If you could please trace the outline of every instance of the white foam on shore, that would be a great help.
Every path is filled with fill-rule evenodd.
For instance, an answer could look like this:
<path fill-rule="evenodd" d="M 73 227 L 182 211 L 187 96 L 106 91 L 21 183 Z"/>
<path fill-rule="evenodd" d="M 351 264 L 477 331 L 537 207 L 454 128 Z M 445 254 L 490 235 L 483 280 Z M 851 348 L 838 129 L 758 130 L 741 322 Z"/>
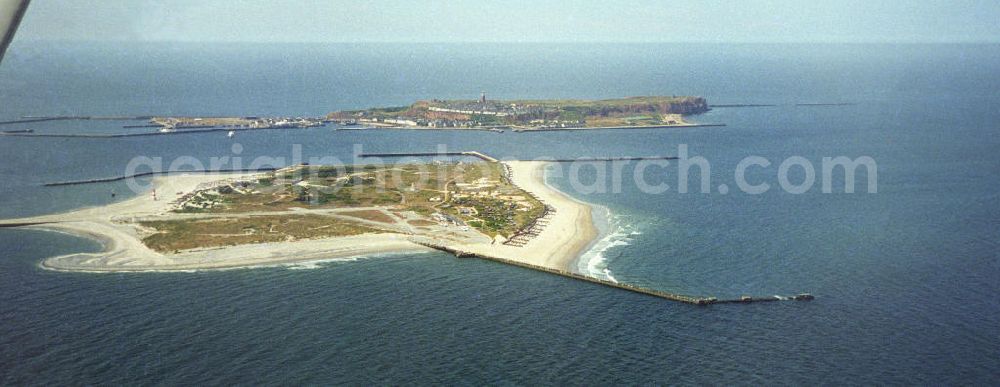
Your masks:
<path fill-rule="evenodd" d="M 324 264 L 331 263 L 354 262 L 359 260 L 400 256 L 406 256 L 429 253 L 430 252 L 415 251 L 411 252 L 389 252 L 369 254 L 364 254 L 344 257 L 320 259 L 308 261 L 294 262 L 286 263 L 278 265 L 289 270 L 310 270 L 323 268 L 328 266 Z"/>
<path fill-rule="evenodd" d="M 281 265 L 290 270 L 310 270 L 323 268 L 325 263 L 336 262 L 350 262 L 359 260 L 362 257 L 356 256 L 354 257 L 349 257 L 328 259 L 291 263 Z"/>
<path fill-rule="evenodd" d="M 607 207 L 594 205 L 594 217 L 601 236 L 577 261 L 577 269 L 579 273 L 618 283 L 608 267 L 608 250 L 621 246 L 629 245 L 632 240 L 629 236 L 640 234 L 632 229 L 631 225 L 627 224 L 622 217 L 613 215 Z"/>
<path fill-rule="evenodd" d="M 607 266 L 608 262 L 606 253 L 609 249 L 619 246 L 629 245 L 631 240 L 630 236 L 641 234 L 641 232 L 635 231 L 631 225 L 626 224 L 622 217 L 613 215 L 607 207 L 581 200 L 559 189 L 550 182 L 549 165 L 543 169 L 543 183 L 551 189 L 564 193 L 570 199 L 591 207 L 593 223 L 598 230 L 598 239 L 591 244 L 587 250 L 577 258 L 574 265 L 577 273 L 618 283 Z"/>
<path fill-rule="evenodd" d="M 344 257 L 319 259 L 296 262 L 279 262 L 254 265 L 207 268 L 185 269 L 143 269 L 129 270 L 125 268 L 114 270 L 96 270 L 76 269 L 68 270 L 44 266 L 44 260 L 39 262 L 39 267 L 48 270 L 70 272 L 97 273 L 106 273 L 110 274 L 119 273 L 188 273 L 211 272 L 283 268 L 290 270 L 307 270 L 325 268 L 325 263 L 342 262 L 353 262 L 365 259 L 400 256 L 407 256 L 432 253 L 424 251 L 400 251 L 357 255 Z"/>

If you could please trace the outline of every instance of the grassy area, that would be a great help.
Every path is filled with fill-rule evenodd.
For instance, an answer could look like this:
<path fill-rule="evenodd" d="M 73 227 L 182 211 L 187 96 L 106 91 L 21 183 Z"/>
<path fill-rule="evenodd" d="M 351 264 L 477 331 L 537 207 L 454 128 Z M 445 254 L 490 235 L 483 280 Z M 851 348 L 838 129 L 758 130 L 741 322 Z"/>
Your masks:
<path fill-rule="evenodd" d="M 386 223 L 390 224 L 395 223 L 395 219 L 385 214 L 384 212 L 376 210 L 360 210 L 356 211 L 340 212 L 337 214 L 345 216 L 354 217 L 371 221 Z"/>
<path fill-rule="evenodd" d="M 502 118 L 495 115 L 481 114 L 472 114 L 470 120 L 474 121 L 483 125 L 501 125 L 506 123 Z"/>
<path fill-rule="evenodd" d="M 685 96 L 636 96 L 621 98 L 588 100 L 582 99 L 528 99 L 506 100 L 489 100 L 493 102 L 505 104 L 529 105 L 546 107 L 570 109 L 577 108 L 618 107 L 640 105 L 696 103 L 703 99 L 701 97 Z M 476 103 L 476 100 L 448 100 L 429 103 L 425 101 L 418 102 L 413 106 L 442 106 L 446 104 L 463 104 Z M 397 108 L 392 111 L 401 111 L 402 109 Z M 383 112 L 387 109 L 378 109 Z"/>
<path fill-rule="evenodd" d="M 514 103 L 522 105 L 534 105 L 550 107 L 569 108 L 591 108 L 608 106 L 615 107 L 650 104 L 664 104 L 662 103 L 677 104 L 695 102 L 699 97 L 681 96 L 638 96 L 624 98 L 593 100 L 571 99 L 529 100 L 521 100 L 503 101 L 506 103 Z"/>
<path fill-rule="evenodd" d="M 409 164 L 338 168 L 319 166 L 301 167 L 277 171 L 237 189 L 222 187 L 197 193 L 189 201 L 193 207 L 181 207 L 177 212 L 199 212 L 236 214 L 252 212 L 272 212 L 300 208 L 311 209 L 377 207 L 395 211 L 411 211 L 428 218 L 437 213 L 448 214 L 491 236 L 498 234 L 508 236 L 528 224 L 542 213 L 542 204 L 523 191 L 503 179 L 502 165 L 497 163 L 453 163 Z M 361 209 L 340 214 L 378 222 L 391 223 L 395 220 L 378 210 Z M 242 241 L 259 242 L 261 238 L 272 238 L 277 236 L 226 235 L 219 238 L 225 243 L 236 243 Z M 196 237 L 194 245 L 208 242 Z"/>
<path fill-rule="evenodd" d="M 341 208 L 346 207 L 397 206 L 417 211 L 438 207 L 445 196 L 445 188 L 454 189 L 457 183 L 476 181 L 480 179 L 500 180 L 501 172 L 499 166 L 485 163 L 445 163 L 441 164 L 407 164 L 399 165 L 337 168 L 329 167 L 310 167 L 291 171 L 283 170 L 268 175 L 249 188 L 250 193 L 206 191 L 194 196 L 189 203 L 197 207 L 180 209 L 184 212 L 240 213 L 259 211 L 276 211 L 294 208 Z"/>
<path fill-rule="evenodd" d="M 153 221 L 139 223 L 143 226 L 153 229 L 155 233 L 144 238 L 143 242 L 152 249 L 162 252 L 173 252 L 187 249 L 285 241 L 307 238 L 311 239 L 338 236 L 345 236 L 381 232 L 380 230 L 356 223 L 317 215 L 287 215 L 283 216 L 253 216 L 236 218 L 188 220 Z"/>

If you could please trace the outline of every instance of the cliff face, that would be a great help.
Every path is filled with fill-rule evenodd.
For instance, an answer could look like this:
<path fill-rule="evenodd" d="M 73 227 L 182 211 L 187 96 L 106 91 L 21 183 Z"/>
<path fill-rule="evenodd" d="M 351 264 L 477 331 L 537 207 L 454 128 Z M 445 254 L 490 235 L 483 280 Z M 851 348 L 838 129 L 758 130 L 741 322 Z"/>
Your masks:
<path fill-rule="evenodd" d="M 707 102 L 703 97 L 686 97 L 681 99 L 681 101 L 661 104 L 658 108 L 660 113 L 669 114 L 696 114 L 705 112 L 709 110 Z"/>
<path fill-rule="evenodd" d="M 706 100 L 701 97 L 633 97 L 616 100 L 604 100 L 577 105 L 571 104 L 561 107 L 566 110 L 572 110 L 580 112 L 587 116 L 613 116 L 654 113 L 663 114 L 696 114 L 708 111 L 709 107 Z"/>
<path fill-rule="evenodd" d="M 703 97 L 679 97 L 665 100 L 646 103 L 623 105 L 620 113 L 649 113 L 672 114 L 696 114 L 705 112 L 709 110 L 707 102 Z"/>

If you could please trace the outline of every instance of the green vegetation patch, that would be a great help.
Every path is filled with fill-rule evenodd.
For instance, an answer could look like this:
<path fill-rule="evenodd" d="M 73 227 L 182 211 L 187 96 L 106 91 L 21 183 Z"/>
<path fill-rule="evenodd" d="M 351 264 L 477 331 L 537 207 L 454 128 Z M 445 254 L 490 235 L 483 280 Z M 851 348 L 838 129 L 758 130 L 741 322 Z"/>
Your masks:
<path fill-rule="evenodd" d="M 140 222 L 142 226 L 154 229 L 153 234 L 143 238 L 143 242 L 152 249 L 161 252 L 171 252 L 189 249 L 287 241 L 306 238 L 310 239 L 382 232 L 381 230 L 353 222 L 317 215 L 288 215 L 284 216 L 253 216 L 234 218 L 222 218 L 156 221 Z"/>
<path fill-rule="evenodd" d="M 343 167 L 308 166 L 274 172 L 258 180 L 234 189 L 226 187 L 201 192 L 193 196 L 190 203 L 196 207 L 183 207 L 177 212 L 192 212 L 226 214 L 265 213 L 299 208 L 314 209 L 372 207 L 412 211 L 427 218 L 436 213 L 446 213 L 464 221 L 486 234 L 510 236 L 525 227 L 542 214 L 543 205 L 525 192 L 510 184 L 504 177 L 502 164 L 481 162 L 467 163 L 451 162 L 446 163 L 413 164 Z M 211 227 L 222 227 L 226 232 L 209 232 L 200 226 L 209 227 L 194 220 L 183 223 L 149 225 L 160 231 L 149 239 L 151 246 L 166 251 L 203 246 L 268 242 L 287 237 L 297 238 L 310 237 L 309 233 L 294 228 L 287 233 L 259 233 L 263 225 L 255 224 L 248 228 L 236 230 L 226 223 L 211 224 Z M 386 223 L 395 222 L 382 211 L 360 210 L 345 215 Z M 459 207 L 473 207 L 478 214 L 460 213 Z M 260 216 L 240 218 L 256 221 Z M 182 238 L 190 238 L 191 242 L 182 242 Z M 326 217 L 325 222 L 335 222 Z M 265 225 L 269 231 L 272 225 Z"/>

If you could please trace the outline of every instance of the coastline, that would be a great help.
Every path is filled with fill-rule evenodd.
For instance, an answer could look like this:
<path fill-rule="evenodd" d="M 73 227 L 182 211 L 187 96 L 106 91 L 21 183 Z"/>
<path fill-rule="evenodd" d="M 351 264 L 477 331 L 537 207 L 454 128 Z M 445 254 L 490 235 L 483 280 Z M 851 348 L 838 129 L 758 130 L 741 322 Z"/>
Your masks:
<path fill-rule="evenodd" d="M 97 240 L 105 247 L 99 253 L 78 253 L 48 258 L 41 261 L 38 266 L 49 270 L 71 272 L 106 273 L 127 272 L 184 272 L 208 270 L 226 270 L 304 264 L 380 255 L 425 253 L 433 251 L 415 244 L 394 234 L 369 234 L 347 237 L 264 244 L 253 244 L 186 251 L 179 254 L 173 254 L 163 259 L 137 259 L 132 256 L 126 260 L 112 260 L 116 255 L 133 254 L 138 250 L 115 248 L 117 240 L 79 230 L 56 229 L 45 227 L 31 227 L 48 231 L 61 232 Z"/>
<path fill-rule="evenodd" d="M 504 161 L 510 168 L 510 177 L 513 184 L 532 194 L 555 210 L 544 231 L 521 247 L 496 244 L 492 245 L 477 244 L 473 245 L 458 245 L 454 247 L 465 252 L 559 270 L 574 271 L 574 263 L 591 245 L 597 239 L 598 231 L 593 222 L 592 207 L 550 186 L 545 180 L 545 171 L 550 162 L 542 161 Z"/>
<path fill-rule="evenodd" d="M 584 201 L 562 191 L 549 182 L 548 167 L 554 163 L 546 163 L 542 168 L 543 177 L 542 178 L 543 183 L 551 190 L 556 191 L 561 193 L 571 200 L 590 208 L 591 223 L 593 226 L 595 235 L 568 265 L 564 269 L 569 271 L 617 282 L 607 271 L 599 273 L 592 269 L 593 265 L 591 264 L 593 260 L 602 260 L 602 251 L 597 251 L 599 244 L 607 238 L 611 236 L 611 219 L 613 215 L 608 207 Z"/>
<path fill-rule="evenodd" d="M 723 123 L 688 123 L 686 124 L 643 125 L 623 126 L 580 127 L 552 128 L 527 129 L 513 130 L 515 132 L 520 133 L 541 132 L 564 131 L 576 131 L 599 130 L 614 130 L 637 129 L 656 129 L 679 128 L 717 127 L 723 127 L 727 125 Z"/>
<path fill-rule="evenodd" d="M 574 271 L 578 273 L 610 281 L 617 283 L 618 281 L 607 268 L 607 258 L 604 254 L 609 248 L 615 246 L 616 241 L 611 240 L 617 235 L 612 229 L 613 226 L 612 221 L 614 215 L 607 206 L 596 205 L 592 205 L 594 209 L 593 214 L 593 222 L 598 232 L 597 236 L 580 255 L 574 262 L 573 267 Z"/>
<path fill-rule="evenodd" d="M 569 131 L 604 130 L 649 129 L 686 128 L 713 127 L 721 127 L 728 126 L 724 123 L 685 123 L 681 124 L 645 125 L 631 125 L 582 127 L 578 126 L 572 127 L 550 128 L 537 128 L 513 126 L 480 127 L 464 128 L 444 128 L 409 126 L 378 126 L 356 127 L 339 127 L 333 129 L 335 130 L 351 130 L 355 131 L 376 130 L 440 131 L 477 131 L 488 132 L 500 130 L 509 130 L 514 133 L 548 132 Z"/>
<path fill-rule="evenodd" d="M 191 192 L 204 184 L 227 179 L 245 178 L 254 174 L 184 174 L 160 176 L 153 179 L 153 186 L 163 197 L 155 202 L 146 192 L 126 200 L 99 207 L 88 207 L 62 213 L 16 219 L 0 220 L 0 227 L 14 227 L 64 233 L 97 241 L 103 247 L 97 253 L 76 253 L 46 258 L 40 262 L 40 267 L 50 270 L 81 272 L 151 272 L 230 269 L 282 265 L 395 253 L 424 253 L 432 250 L 414 241 L 425 237 L 392 232 L 372 233 L 349 236 L 185 250 L 166 254 L 152 250 L 143 243 L 140 229 L 122 220 L 165 215 L 170 209 L 170 196 Z M 546 180 L 547 162 L 515 161 L 504 163 L 510 167 L 512 182 L 540 199 L 556 210 L 549 223 L 540 234 L 522 247 L 484 243 L 467 243 L 431 239 L 438 243 L 490 256 L 561 270 L 575 271 L 576 262 L 603 237 L 594 223 L 593 212 L 594 206 L 574 198 L 549 185 Z"/>
<path fill-rule="evenodd" d="M 15 227 L 19 224 L 31 224 L 20 228 L 52 232 L 59 232 L 94 240 L 102 245 L 101 251 L 94 253 L 77 253 L 45 258 L 38 266 L 49 270 L 83 272 L 134 272 L 227 269 L 277 265 L 381 254 L 428 252 L 427 248 L 411 242 L 403 235 L 392 233 L 373 233 L 344 237 L 244 245 L 188 250 L 172 254 L 164 254 L 154 251 L 141 242 L 141 237 L 134 226 L 121 223 L 122 219 L 163 215 L 170 209 L 170 200 L 166 198 L 175 192 L 179 195 L 196 190 L 199 185 L 232 178 L 244 178 L 254 174 L 183 174 L 155 177 L 152 185 L 164 198 L 154 201 L 145 192 L 129 199 L 103 206 L 82 208 L 68 212 L 0 221 L 0 227 Z"/>

